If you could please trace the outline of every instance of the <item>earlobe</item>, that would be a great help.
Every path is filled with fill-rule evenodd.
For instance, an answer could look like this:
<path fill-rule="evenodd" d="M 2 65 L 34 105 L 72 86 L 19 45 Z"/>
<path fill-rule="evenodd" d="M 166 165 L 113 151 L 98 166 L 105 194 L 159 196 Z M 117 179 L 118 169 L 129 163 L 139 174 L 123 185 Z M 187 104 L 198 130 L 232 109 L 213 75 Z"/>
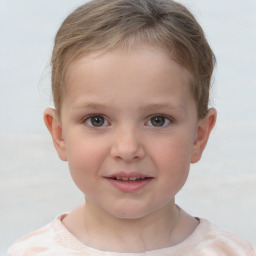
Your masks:
<path fill-rule="evenodd" d="M 212 109 L 209 109 L 207 114 L 204 118 L 199 120 L 198 123 L 197 132 L 196 137 L 194 141 L 194 146 L 191 159 L 191 163 L 195 163 L 199 161 L 201 157 L 209 138 L 211 132 L 215 125 L 216 121 L 217 113 L 215 109 L 214 108 L 210 108 Z"/>
<path fill-rule="evenodd" d="M 49 131 L 52 137 L 53 142 L 56 150 L 61 160 L 66 161 L 67 159 L 66 150 L 66 146 L 64 138 L 63 140 L 62 126 L 58 116 L 57 117 L 56 110 L 51 108 L 47 108 L 44 113 L 44 120 L 45 124 Z"/>

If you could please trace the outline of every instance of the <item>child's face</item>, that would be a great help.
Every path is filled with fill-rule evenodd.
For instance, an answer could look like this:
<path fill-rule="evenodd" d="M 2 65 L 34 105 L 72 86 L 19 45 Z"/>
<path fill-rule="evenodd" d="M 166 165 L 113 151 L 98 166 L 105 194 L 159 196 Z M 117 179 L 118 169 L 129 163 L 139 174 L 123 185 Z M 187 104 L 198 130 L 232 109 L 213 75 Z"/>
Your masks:
<path fill-rule="evenodd" d="M 88 205 L 97 205 L 97 209 L 106 211 L 117 217 L 128 218 L 138 218 L 154 212 L 160 209 L 173 199 L 175 195 L 182 187 L 187 179 L 190 163 L 198 161 L 202 153 L 197 144 L 200 122 L 197 118 L 196 106 L 190 92 L 190 74 L 166 55 L 164 51 L 156 47 L 142 45 L 129 51 L 118 48 L 105 53 L 86 56 L 74 62 L 69 69 L 67 81 L 67 89 L 61 111 L 61 121 L 62 137 L 59 150 L 59 154 L 63 160 L 68 160 L 71 173 L 76 184 L 86 196 Z"/>

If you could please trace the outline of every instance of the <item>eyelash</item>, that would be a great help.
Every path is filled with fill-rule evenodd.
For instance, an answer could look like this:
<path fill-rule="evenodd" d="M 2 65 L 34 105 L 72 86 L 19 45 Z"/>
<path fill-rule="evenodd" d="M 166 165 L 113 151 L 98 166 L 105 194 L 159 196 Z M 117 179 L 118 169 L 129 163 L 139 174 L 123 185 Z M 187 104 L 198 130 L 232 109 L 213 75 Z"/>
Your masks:
<path fill-rule="evenodd" d="M 150 117 L 149 118 L 146 122 L 145 125 L 147 126 L 154 127 L 163 128 L 169 125 L 174 122 L 172 118 L 166 116 L 161 114 L 157 114 Z M 95 128 L 99 128 L 107 126 L 111 125 L 110 124 L 104 116 L 105 115 L 99 114 L 94 114 L 87 116 L 84 120 L 83 118 L 83 123 L 85 123 L 89 126 Z M 99 125 L 96 124 L 96 125 L 91 122 L 93 122 L 92 118 L 95 118 L 94 121 L 98 122 L 97 121 L 96 119 L 98 118 Z M 154 118 L 156 118 L 155 121 L 158 122 L 160 122 L 160 125 L 155 124 L 152 124 L 152 122 Z M 161 125 L 161 121 L 164 121 L 163 125 L 162 123 Z M 103 123 L 100 123 L 100 121 L 103 121 Z M 158 121 L 157 120 L 158 118 Z"/>
<path fill-rule="evenodd" d="M 99 114 L 94 114 L 87 116 L 84 120 L 83 118 L 83 123 L 86 123 L 88 126 L 96 128 L 100 128 L 102 127 L 109 126 L 109 122 L 107 120 L 103 115 Z M 103 119 L 103 124 L 98 126 L 97 125 L 93 125 L 92 122 L 92 118 L 99 118 Z"/>
<path fill-rule="evenodd" d="M 145 123 L 152 127 L 157 127 L 162 128 L 167 126 L 174 121 L 169 117 L 165 117 L 167 116 L 161 114 L 157 114 L 155 115 L 150 117 L 148 121 Z M 164 123 L 163 125 L 154 125 L 153 126 L 152 121 L 155 118 L 159 118 L 161 122 L 161 119 L 163 119 Z M 151 122 L 151 124 L 148 123 Z"/>

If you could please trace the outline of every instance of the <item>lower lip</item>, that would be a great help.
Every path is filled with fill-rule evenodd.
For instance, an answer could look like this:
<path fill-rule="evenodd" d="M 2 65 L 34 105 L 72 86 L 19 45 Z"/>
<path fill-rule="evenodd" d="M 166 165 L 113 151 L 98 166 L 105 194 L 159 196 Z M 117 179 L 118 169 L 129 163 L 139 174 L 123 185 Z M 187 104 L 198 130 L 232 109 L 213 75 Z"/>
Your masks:
<path fill-rule="evenodd" d="M 122 191 L 123 192 L 130 193 L 138 191 L 142 189 L 148 185 L 152 180 L 152 178 L 147 178 L 142 180 L 134 181 L 129 181 L 117 180 L 109 178 L 107 178 L 108 182 L 116 188 Z"/>

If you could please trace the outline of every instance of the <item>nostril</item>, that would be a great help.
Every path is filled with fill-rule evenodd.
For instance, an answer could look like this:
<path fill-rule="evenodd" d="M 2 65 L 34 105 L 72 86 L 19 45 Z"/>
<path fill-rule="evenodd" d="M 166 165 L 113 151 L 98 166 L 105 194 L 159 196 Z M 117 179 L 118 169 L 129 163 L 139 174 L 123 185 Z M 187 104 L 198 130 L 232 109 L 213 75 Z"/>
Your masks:
<path fill-rule="evenodd" d="M 113 157 L 124 160 L 124 161 L 128 161 L 137 160 L 143 157 L 144 155 L 144 150 L 139 146 L 130 147 L 132 146 L 130 145 L 126 145 L 128 146 L 123 145 L 118 147 L 113 148 L 111 153 Z"/>

